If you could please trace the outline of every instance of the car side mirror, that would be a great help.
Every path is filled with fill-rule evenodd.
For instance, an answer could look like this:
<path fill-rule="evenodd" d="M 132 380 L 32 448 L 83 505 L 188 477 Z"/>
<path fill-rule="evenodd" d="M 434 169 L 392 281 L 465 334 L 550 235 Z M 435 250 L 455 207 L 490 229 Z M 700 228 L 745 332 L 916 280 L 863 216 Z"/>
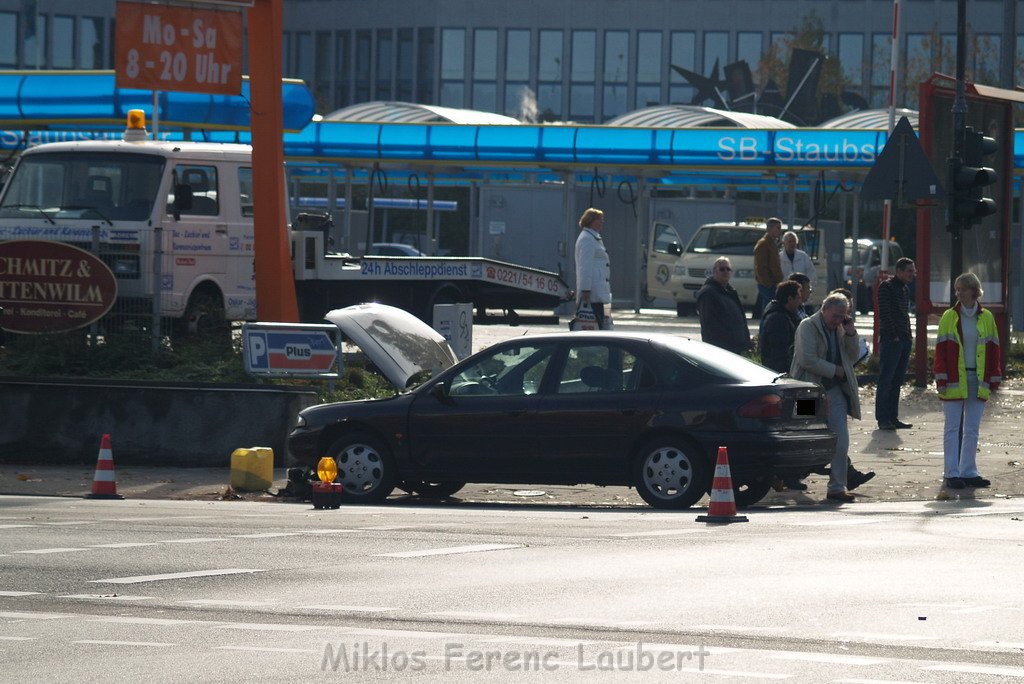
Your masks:
<path fill-rule="evenodd" d="M 179 220 L 181 212 L 191 210 L 193 206 L 193 192 L 190 184 L 174 184 L 174 193 L 175 199 L 173 205 L 173 213 L 176 220 Z"/>
<path fill-rule="evenodd" d="M 439 382 L 430 389 L 429 394 L 441 402 L 447 404 L 452 404 L 453 401 L 444 382 Z"/>
<path fill-rule="evenodd" d="M 667 250 L 669 254 L 676 256 L 681 256 L 682 252 L 682 248 L 679 243 L 675 242 L 671 242 L 668 246 Z"/>

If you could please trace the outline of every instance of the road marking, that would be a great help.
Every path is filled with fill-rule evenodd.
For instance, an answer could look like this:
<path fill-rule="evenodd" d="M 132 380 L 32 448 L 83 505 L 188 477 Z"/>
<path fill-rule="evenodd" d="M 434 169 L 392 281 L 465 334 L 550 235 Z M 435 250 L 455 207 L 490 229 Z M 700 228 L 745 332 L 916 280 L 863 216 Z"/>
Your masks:
<path fill-rule="evenodd" d="M 218 646 L 214 650 L 229 650 L 255 652 L 278 653 L 318 654 L 323 651 L 305 649 L 277 647 L 278 648 L 268 647 L 240 646 Z"/>
<path fill-rule="evenodd" d="M 70 614 L 38 612 L 22 611 L 8 611 L 6 612 L 0 612 L 0 618 L 21 619 L 38 619 L 42 620 L 71 618 L 77 616 Z"/>
<path fill-rule="evenodd" d="M 15 551 L 12 553 L 23 554 L 50 554 L 68 552 L 85 551 L 89 549 L 83 548 L 58 547 L 56 548 L 37 549 L 29 550 Z"/>
<path fill-rule="evenodd" d="M 867 679 L 846 678 L 844 679 L 832 680 L 837 684 L 921 684 L 919 682 L 908 680 L 889 680 Z"/>
<path fill-rule="evenodd" d="M 575 649 L 582 646 L 605 645 L 611 644 L 615 647 L 621 647 L 625 648 L 628 644 L 621 642 L 610 642 L 577 640 L 561 638 L 533 638 L 529 636 L 504 635 L 478 639 L 482 643 L 506 643 L 527 644 L 533 646 L 547 646 L 556 647 L 563 646 Z M 644 646 L 645 650 L 648 646 L 645 642 Z"/>
<path fill-rule="evenodd" d="M 250 574 L 266 571 L 261 569 L 221 569 L 160 574 L 141 576 L 134 576 L 93 580 L 89 583 L 103 583 L 128 584 L 168 580 L 201 577 L 241 574 Z"/>
<path fill-rule="evenodd" d="M 150 543 L 134 542 L 124 542 L 122 543 L 114 543 L 91 545 L 90 548 L 131 548 L 151 546 L 156 546 L 159 544 L 154 542 Z"/>
<path fill-rule="evenodd" d="M 675 535 L 686 534 L 702 533 L 707 531 L 707 529 L 694 529 L 689 529 L 659 530 L 655 531 L 628 533 L 618 533 L 609 535 L 610 537 L 621 538 L 646 537 L 655 537 Z"/>
<path fill-rule="evenodd" d="M 40 525 L 57 526 L 71 526 L 90 525 L 97 524 L 97 521 L 61 521 L 59 522 L 43 522 L 39 523 Z"/>
<path fill-rule="evenodd" d="M 516 620 L 523 616 L 518 614 L 495 613 L 464 611 L 439 611 L 427 613 L 426 615 L 443 617 L 460 618 L 503 621 L 504 620 Z"/>
<path fill-rule="evenodd" d="M 344 612 L 385 612 L 397 610 L 396 608 L 388 607 L 358 606 L 340 605 L 302 605 L 297 608 L 311 610 L 324 610 Z"/>
<path fill-rule="evenodd" d="M 216 538 L 200 537 L 198 538 L 189 538 L 166 540 L 160 540 L 159 543 L 178 544 L 207 543 L 212 542 L 229 541 L 225 538 Z"/>
<path fill-rule="evenodd" d="M 375 557 L 408 558 L 469 553 L 510 549 L 517 548 L 524 548 L 524 545 L 516 544 L 480 544 L 476 545 L 472 545 L 417 551 L 400 552 L 383 554 L 375 554 Z"/>
<path fill-rule="evenodd" d="M 418 527 L 414 525 L 381 525 L 377 526 L 358 527 L 357 530 L 366 531 L 392 531 L 399 530 L 414 529 Z"/>
<path fill-rule="evenodd" d="M 843 526 L 849 526 L 873 524 L 893 522 L 897 518 L 874 518 L 870 519 L 858 518 L 850 518 L 850 519 L 803 521 L 783 520 L 782 523 L 789 526 L 818 527 Z"/>
<path fill-rule="evenodd" d="M 226 629 L 264 631 L 302 632 L 320 629 L 315 625 L 295 625 L 275 623 L 228 623 L 219 625 L 215 628 Z"/>
<path fill-rule="evenodd" d="M 977 674 L 985 674 L 1008 677 L 1020 677 L 1024 678 L 1024 669 L 1020 668 L 1008 668 L 966 663 L 940 664 L 920 667 L 923 670 L 936 671 L 957 672 Z"/>
<path fill-rule="evenodd" d="M 108 600 L 129 601 L 152 600 L 154 597 L 142 596 L 119 595 L 113 594 L 76 594 L 72 595 L 62 595 L 61 598 L 79 599 L 88 600 Z"/>
<path fill-rule="evenodd" d="M 889 662 L 887 659 L 853 656 L 849 655 L 822 653 L 800 652 L 779 652 L 771 655 L 772 659 L 779 660 L 826 663 L 849 665 L 859 665 L 863 666 L 883 664 Z"/>
<path fill-rule="evenodd" d="M 230 535 L 231 538 L 273 538 L 280 537 L 299 536 L 303 533 L 295 532 L 268 532 L 264 533 L 244 534 L 234 535 Z"/>
<path fill-rule="evenodd" d="M 5 529 L 26 528 L 35 527 L 38 525 L 30 524 L 0 524 L 0 529 Z"/>
<path fill-rule="evenodd" d="M 188 600 L 180 601 L 180 603 L 198 605 L 221 606 L 256 607 L 261 607 L 274 605 L 277 601 L 254 601 L 244 600 L 222 599 L 199 599 L 197 600 Z"/>
<path fill-rule="evenodd" d="M 350 527 L 345 529 L 320 529 L 300 530 L 298 534 L 311 535 L 323 535 L 345 533 L 356 531 Z"/>
<path fill-rule="evenodd" d="M 850 632 L 833 634 L 833 638 L 841 640 L 869 640 L 892 641 L 912 641 L 935 640 L 939 637 L 919 635 L 887 633 L 875 633 Z"/>
<path fill-rule="evenodd" d="M 172 647 L 177 644 L 158 642 L 146 642 L 124 641 L 100 640 L 79 640 L 71 642 L 75 644 L 98 645 L 127 646 L 162 647 Z"/>
<path fill-rule="evenodd" d="M 10 636 L 0 636 L 0 641 L 23 641 L 36 640 L 38 637 L 32 637 Z"/>
<path fill-rule="evenodd" d="M 37 595 L 41 592 L 25 591 L 0 591 L 0 596 L 9 597 L 19 597 L 33 595 Z"/>
<path fill-rule="evenodd" d="M 1024 650 L 1024 642 L 1012 642 L 990 641 L 979 641 L 972 644 L 972 645 L 981 647 L 994 648 L 1019 649 Z"/>
<path fill-rule="evenodd" d="M 171 626 L 187 624 L 193 624 L 197 621 L 175 619 L 157 618 L 131 617 L 100 617 L 91 619 L 90 622 L 100 622 L 118 624 L 149 625 L 164 626 Z"/>

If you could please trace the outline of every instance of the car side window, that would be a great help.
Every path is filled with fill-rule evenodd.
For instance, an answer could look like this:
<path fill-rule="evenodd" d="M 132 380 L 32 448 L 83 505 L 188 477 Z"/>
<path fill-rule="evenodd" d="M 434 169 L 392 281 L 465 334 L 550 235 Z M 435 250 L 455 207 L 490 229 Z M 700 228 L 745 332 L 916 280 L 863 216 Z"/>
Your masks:
<path fill-rule="evenodd" d="M 557 394 L 568 394 L 602 392 L 625 392 L 653 386 L 657 379 L 643 361 L 630 352 L 616 346 L 602 345 L 580 345 L 570 348 L 556 390 Z"/>
<path fill-rule="evenodd" d="M 501 396 L 531 395 L 537 393 L 553 353 L 554 345 L 523 345 L 500 349 L 484 357 L 452 377 L 449 386 L 449 395 L 454 396 L 465 396 L 478 395 Z"/>
<path fill-rule="evenodd" d="M 215 216 L 219 215 L 217 167 L 213 166 L 197 165 L 176 165 L 174 172 L 177 183 L 190 186 L 193 196 L 190 208 L 182 210 L 181 214 L 203 216 Z M 168 199 L 168 207 L 172 207 L 174 200 L 173 189 Z"/>
<path fill-rule="evenodd" d="M 673 243 L 680 244 L 679 237 L 674 227 L 668 224 L 656 224 L 653 251 L 663 254 L 669 254 L 669 245 Z"/>

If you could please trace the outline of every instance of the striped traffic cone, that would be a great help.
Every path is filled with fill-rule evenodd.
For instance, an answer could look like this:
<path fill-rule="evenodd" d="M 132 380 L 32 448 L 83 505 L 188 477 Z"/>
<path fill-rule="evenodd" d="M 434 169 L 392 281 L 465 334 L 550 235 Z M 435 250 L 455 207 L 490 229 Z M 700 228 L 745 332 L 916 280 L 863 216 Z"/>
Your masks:
<path fill-rule="evenodd" d="M 116 492 L 116 481 L 112 456 L 111 441 L 109 434 L 104 434 L 102 438 L 91 493 L 85 498 L 96 499 L 124 499 Z"/>
<path fill-rule="evenodd" d="M 738 515 L 735 500 L 726 446 L 719 446 L 709 506 L 707 515 L 701 515 L 696 518 L 697 522 L 720 523 L 747 522 L 747 517 Z"/>

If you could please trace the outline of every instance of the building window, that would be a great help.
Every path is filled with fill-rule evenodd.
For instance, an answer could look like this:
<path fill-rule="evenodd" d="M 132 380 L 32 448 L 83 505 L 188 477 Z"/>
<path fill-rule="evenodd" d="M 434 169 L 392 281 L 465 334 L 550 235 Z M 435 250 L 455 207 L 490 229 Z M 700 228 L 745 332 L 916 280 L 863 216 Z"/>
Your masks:
<path fill-rule="evenodd" d="M 47 44 L 46 30 L 47 26 L 47 17 L 44 15 L 28 13 L 25 20 L 25 32 L 23 44 L 23 66 L 32 69 L 41 69 L 47 66 L 46 48 Z M 102 50 L 99 54 L 102 60 Z"/>
<path fill-rule="evenodd" d="M 497 40 L 498 32 L 494 29 L 476 29 L 474 33 L 473 80 L 472 108 L 482 111 L 497 111 Z"/>
<path fill-rule="evenodd" d="M 972 42 L 973 49 L 971 51 L 973 58 L 968 60 L 969 79 L 976 83 L 999 83 L 999 67 L 1001 48 L 1001 36 L 997 34 L 976 34 Z"/>
<path fill-rule="evenodd" d="M 902 72 L 902 90 L 905 95 L 901 100 L 909 106 L 911 101 L 917 102 L 917 91 L 916 84 L 928 78 L 933 71 L 933 64 L 932 42 L 929 34 L 906 34 L 905 57 Z"/>
<path fill-rule="evenodd" d="M 594 85 L 596 73 L 596 32 L 588 30 L 572 31 L 571 59 L 570 68 L 571 77 L 570 94 L 570 107 L 569 116 L 574 120 L 585 122 L 594 122 L 595 108 L 595 90 Z"/>
<path fill-rule="evenodd" d="M 371 99 L 370 92 L 371 60 L 372 36 L 369 30 L 357 30 L 356 35 L 356 51 L 354 64 L 355 68 L 355 103 L 366 102 Z"/>
<path fill-rule="evenodd" d="M 285 77 L 290 77 L 294 74 L 291 70 L 292 66 L 291 53 L 291 44 L 292 46 L 291 35 L 289 32 L 282 32 L 282 75 Z"/>
<path fill-rule="evenodd" d="M 540 120 L 545 121 L 561 120 L 563 111 L 563 94 L 562 87 L 564 68 L 563 52 L 564 48 L 564 38 L 562 30 L 540 30 L 539 35 L 537 103 Z"/>
<path fill-rule="evenodd" d="M 889 77 L 891 69 L 891 34 L 881 34 L 877 33 L 872 35 L 871 91 L 870 96 L 870 103 L 873 108 L 887 107 L 889 99 Z"/>
<path fill-rule="evenodd" d="M 336 77 L 335 94 L 335 108 L 341 108 L 347 106 L 351 103 L 351 90 L 352 78 L 351 69 L 352 65 L 351 52 L 351 31 L 339 31 L 336 35 L 335 60 L 335 73 Z"/>
<path fill-rule="evenodd" d="M 378 29 L 376 37 L 375 94 L 374 100 L 389 100 L 393 98 L 391 81 L 394 70 L 394 59 L 393 55 L 394 41 L 392 29 Z"/>
<path fill-rule="evenodd" d="M 82 17 L 80 20 L 78 60 L 78 69 L 98 69 L 103 68 L 103 58 L 104 26 L 103 19 L 94 17 Z"/>
<path fill-rule="evenodd" d="M 441 82 L 440 105 L 460 108 L 465 107 L 464 89 L 465 69 L 465 29 L 442 29 L 441 60 Z"/>
<path fill-rule="evenodd" d="M 417 61 L 417 101 L 426 104 L 434 102 L 434 77 L 435 69 L 434 30 L 430 28 L 421 28 L 418 32 Z"/>
<path fill-rule="evenodd" d="M 313 44 L 312 35 L 308 32 L 300 32 L 295 34 L 295 58 L 293 75 L 303 80 L 308 84 L 313 83 L 314 65 Z"/>
<path fill-rule="evenodd" d="M 0 66 L 11 67 L 16 67 L 18 62 L 17 57 L 17 44 L 15 40 L 4 40 L 0 42 Z M 9 36 L 18 36 L 18 17 L 17 13 L 11 12 L 0 12 L 0 35 Z"/>
<path fill-rule="evenodd" d="M 938 59 L 940 72 L 948 74 L 956 74 L 956 34 L 942 34 L 940 37 L 940 54 Z"/>
<path fill-rule="evenodd" d="M 605 120 L 617 116 L 626 112 L 628 108 L 627 86 L 629 73 L 629 33 L 625 31 L 605 31 L 603 72 L 604 80 L 602 104 L 602 115 Z"/>
<path fill-rule="evenodd" d="M 719 70 L 719 77 L 722 74 L 721 69 L 729 62 L 728 55 L 728 42 L 729 34 L 725 32 L 710 31 L 704 33 L 703 68 L 703 76 L 710 76 L 717 63 Z"/>
<path fill-rule="evenodd" d="M 74 48 L 75 18 L 67 16 L 54 16 L 52 24 L 53 32 L 53 38 L 51 46 L 51 67 L 57 69 L 74 69 Z"/>
<path fill-rule="evenodd" d="M 1017 34 L 1016 39 L 1016 64 L 1014 65 L 1015 83 L 1020 83 L 1024 78 L 1024 35 Z"/>
<path fill-rule="evenodd" d="M 331 66 L 333 62 L 332 47 L 332 34 L 327 31 L 318 31 L 315 36 L 314 75 L 314 93 L 317 111 L 324 112 L 330 111 L 332 102 L 331 91 L 332 84 L 331 71 Z"/>
<path fill-rule="evenodd" d="M 396 99 L 400 101 L 409 102 L 414 99 L 413 87 L 414 69 L 414 54 L 413 29 L 398 29 L 397 55 L 396 86 Z"/>
<path fill-rule="evenodd" d="M 751 71 L 756 73 L 763 53 L 762 36 L 761 32 L 739 32 L 737 35 L 737 61 L 746 61 Z"/>
<path fill-rule="evenodd" d="M 535 121 L 537 117 L 537 108 L 536 97 L 529 87 L 530 65 L 530 31 L 522 29 L 509 29 L 506 33 L 505 58 L 505 78 L 504 113 L 524 121 Z"/>
<path fill-rule="evenodd" d="M 842 33 L 838 37 L 838 57 L 842 69 L 843 77 L 851 88 L 860 93 L 863 83 L 863 75 L 865 66 L 864 59 L 864 34 Z"/>
<path fill-rule="evenodd" d="M 635 108 L 641 108 L 662 103 L 661 88 L 663 64 L 662 51 L 662 32 L 648 31 L 637 32 L 636 91 Z"/>
<path fill-rule="evenodd" d="M 670 65 L 693 71 L 695 64 L 695 34 L 691 32 L 672 32 L 670 38 Z M 689 104 L 694 94 L 694 89 L 683 76 L 674 69 L 671 69 L 669 77 L 670 88 L 669 95 L 669 102 L 675 104 Z"/>

